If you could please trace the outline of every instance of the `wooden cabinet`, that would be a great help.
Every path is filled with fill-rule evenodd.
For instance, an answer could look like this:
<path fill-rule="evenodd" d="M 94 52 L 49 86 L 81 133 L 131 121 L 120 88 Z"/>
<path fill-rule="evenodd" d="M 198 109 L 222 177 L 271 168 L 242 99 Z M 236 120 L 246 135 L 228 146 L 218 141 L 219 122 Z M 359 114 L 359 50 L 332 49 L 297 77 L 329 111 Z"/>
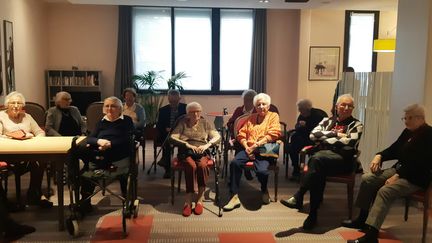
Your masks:
<path fill-rule="evenodd" d="M 55 94 L 60 91 L 65 91 L 70 93 L 72 97 L 72 105 L 77 106 L 79 109 L 82 115 L 85 115 L 85 110 L 90 103 L 101 100 L 100 86 L 101 82 L 101 71 L 89 70 L 46 70 L 47 96 L 47 108 L 51 107 L 55 105 Z"/>

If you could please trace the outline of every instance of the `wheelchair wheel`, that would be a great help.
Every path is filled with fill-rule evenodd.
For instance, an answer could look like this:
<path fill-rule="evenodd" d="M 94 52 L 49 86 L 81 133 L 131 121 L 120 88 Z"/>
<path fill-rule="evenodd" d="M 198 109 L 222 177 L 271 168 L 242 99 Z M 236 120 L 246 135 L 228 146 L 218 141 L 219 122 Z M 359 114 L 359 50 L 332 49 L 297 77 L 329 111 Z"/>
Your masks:
<path fill-rule="evenodd" d="M 66 218 L 65 225 L 67 230 L 70 235 L 74 237 L 77 237 L 79 233 L 79 227 L 78 222 L 75 218 L 71 217 L 70 216 L 67 220 Z"/>
<path fill-rule="evenodd" d="M 134 205 L 133 218 L 137 218 L 139 211 L 139 201 L 137 198 L 134 202 Z"/>

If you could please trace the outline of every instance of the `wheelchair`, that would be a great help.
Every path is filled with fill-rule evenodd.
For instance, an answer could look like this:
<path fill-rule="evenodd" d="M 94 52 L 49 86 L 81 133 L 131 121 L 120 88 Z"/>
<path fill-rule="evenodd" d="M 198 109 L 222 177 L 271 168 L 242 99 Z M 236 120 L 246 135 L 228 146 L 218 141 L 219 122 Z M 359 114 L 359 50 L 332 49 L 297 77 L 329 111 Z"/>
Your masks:
<path fill-rule="evenodd" d="M 90 157 L 95 159 L 84 166 L 83 170 L 79 168 L 79 162 L 80 154 L 83 150 L 81 145 L 76 144 L 76 138 L 73 139 L 71 151 L 71 158 L 67 164 L 67 175 L 66 180 L 69 191 L 70 201 L 69 208 L 71 212 L 70 216 L 66 220 L 65 225 L 70 235 L 75 237 L 79 235 L 79 229 L 78 220 L 83 218 L 82 208 L 86 203 L 90 203 L 90 199 L 100 191 L 104 196 L 106 192 L 122 201 L 122 223 L 123 237 L 127 237 L 127 230 L 126 219 L 137 218 L 139 210 L 139 201 L 137 198 L 137 184 L 138 166 L 136 156 L 137 145 L 133 136 L 129 139 L 130 145 L 129 157 L 115 162 L 109 161 L 109 158 L 104 158 L 103 152 L 95 148 L 87 147 Z M 116 180 L 120 181 L 122 195 L 118 195 L 107 187 Z M 80 199 L 80 190 L 85 183 L 95 189 L 87 195 Z"/>

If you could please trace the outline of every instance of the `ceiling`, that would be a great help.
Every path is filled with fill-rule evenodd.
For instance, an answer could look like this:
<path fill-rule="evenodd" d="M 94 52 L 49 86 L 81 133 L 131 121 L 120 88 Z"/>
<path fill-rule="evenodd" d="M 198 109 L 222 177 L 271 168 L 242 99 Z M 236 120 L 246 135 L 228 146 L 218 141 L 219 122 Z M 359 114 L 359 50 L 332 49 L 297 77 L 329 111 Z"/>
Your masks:
<path fill-rule="evenodd" d="M 360 10 L 371 10 L 392 11 L 396 11 L 397 9 L 398 0 L 310 0 L 306 3 L 286 3 L 285 0 L 268 0 L 268 3 L 263 3 L 258 0 L 44 0 L 47 2 L 69 2 L 75 4 L 86 4 L 109 5 L 129 5 L 152 6 L 166 6 L 189 7 L 203 7 L 248 8 L 288 9 L 319 9 Z"/>

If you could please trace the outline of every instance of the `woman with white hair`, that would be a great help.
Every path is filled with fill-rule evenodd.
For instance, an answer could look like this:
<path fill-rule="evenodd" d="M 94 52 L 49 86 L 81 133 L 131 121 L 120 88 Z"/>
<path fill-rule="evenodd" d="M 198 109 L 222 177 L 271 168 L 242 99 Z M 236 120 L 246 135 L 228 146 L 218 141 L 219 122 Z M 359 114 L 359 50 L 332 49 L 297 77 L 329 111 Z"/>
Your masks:
<path fill-rule="evenodd" d="M 56 94 L 55 99 L 55 106 L 48 109 L 47 111 L 45 127 L 47 136 L 74 136 L 84 134 L 86 133 L 86 128 L 85 123 L 82 118 L 80 112 L 77 107 L 71 105 L 72 100 L 71 96 L 68 92 L 62 91 Z"/>
<path fill-rule="evenodd" d="M 270 96 L 264 93 L 260 93 L 253 98 L 253 102 L 256 112 L 251 114 L 243 126 L 239 131 L 236 139 L 242 146 L 244 150 L 237 153 L 234 159 L 230 164 L 230 192 L 232 196 L 231 200 L 222 208 L 226 211 L 230 211 L 236 208 L 240 207 L 240 201 L 238 197 L 239 186 L 243 168 L 248 161 L 254 161 L 255 168 L 258 180 L 261 184 L 262 200 L 264 204 L 269 204 L 270 200 L 267 187 L 268 177 L 269 173 L 268 168 L 270 161 L 269 157 L 260 156 L 256 150 L 258 147 L 270 142 L 274 142 L 280 137 L 281 133 L 279 120 L 279 116 L 277 113 L 269 111 L 271 100 Z"/>
<path fill-rule="evenodd" d="M 123 108 L 121 100 L 114 96 L 104 99 L 103 109 L 104 117 L 97 123 L 95 128 L 87 138 L 87 150 L 80 149 L 80 158 L 86 161 L 90 161 L 88 170 L 105 169 L 112 164 L 116 166 L 116 171 L 110 174 L 112 176 L 116 176 L 113 173 L 120 174 L 127 173 L 129 166 L 130 137 L 135 129 L 131 118 L 122 114 Z M 87 199 L 93 193 L 95 186 L 87 180 L 83 180 L 81 194 L 83 199 Z M 94 163 L 93 158 L 90 156 L 93 149 L 97 149 L 103 153 L 103 159 L 98 163 Z M 90 212 L 92 209 L 90 199 L 88 199 L 81 205 L 80 209 L 83 214 Z M 127 182 L 126 180 L 120 179 L 121 193 L 126 194 Z"/>
<path fill-rule="evenodd" d="M 209 159 L 209 154 L 208 150 L 212 145 L 217 144 L 220 140 L 220 136 L 211 123 L 210 123 L 201 117 L 202 108 L 200 104 L 196 102 L 192 102 L 186 105 L 186 115 L 180 118 L 171 134 L 170 139 L 171 143 L 179 146 L 178 158 L 183 164 L 185 168 L 186 190 L 186 198 L 182 213 L 186 217 L 190 216 L 192 212 L 192 197 L 195 192 L 194 185 L 196 181 L 198 185 L 198 194 L 195 201 L 194 213 L 199 216 L 203 211 L 203 198 L 209 173 L 207 166 L 207 162 Z"/>
<path fill-rule="evenodd" d="M 12 133 L 17 132 L 22 132 L 23 138 L 31 138 L 35 136 L 45 136 L 45 132 L 39 127 L 37 123 L 30 114 L 25 113 L 24 109 L 25 105 L 25 97 L 20 93 L 15 91 L 8 94 L 5 98 L 5 105 L 7 109 L 0 112 L 0 129 L 2 136 L 12 138 Z M 27 202 L 31 205 L 39 205 L 42 207 L 52 207 L 52 203 L 45 199 L 41 201 L 42 194 L 41 190 L 43 175 L 43 173 L 46 167 L 46 162 L 40 161 L 36 163 L 32 162 L 21 162 L 14 167 L 14 171 L 25 172 L 29 170 L 31 174 L 28 192 L 27 193 Z"/>

